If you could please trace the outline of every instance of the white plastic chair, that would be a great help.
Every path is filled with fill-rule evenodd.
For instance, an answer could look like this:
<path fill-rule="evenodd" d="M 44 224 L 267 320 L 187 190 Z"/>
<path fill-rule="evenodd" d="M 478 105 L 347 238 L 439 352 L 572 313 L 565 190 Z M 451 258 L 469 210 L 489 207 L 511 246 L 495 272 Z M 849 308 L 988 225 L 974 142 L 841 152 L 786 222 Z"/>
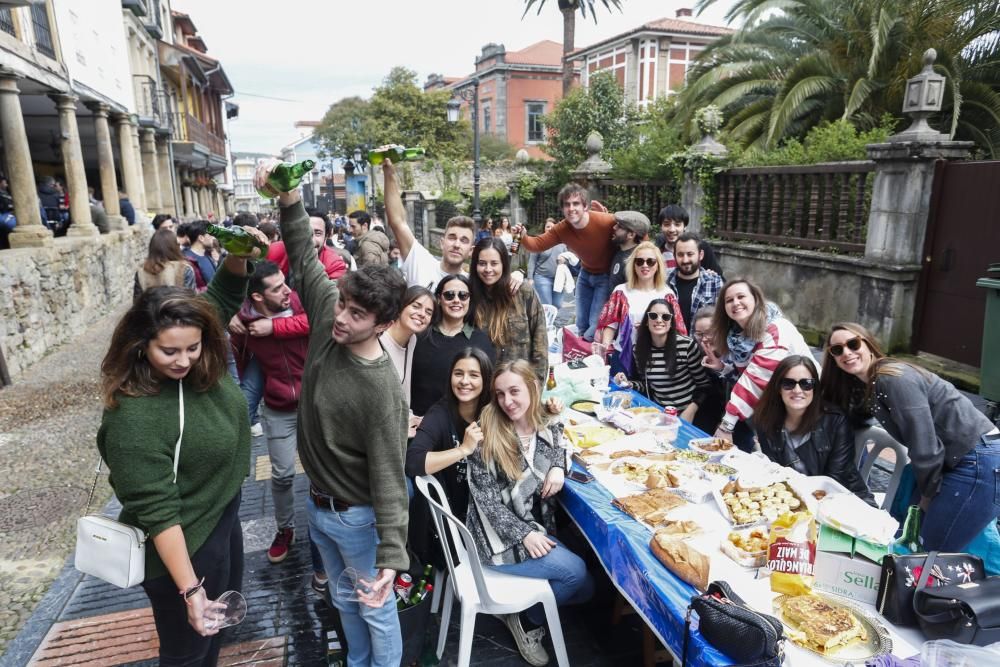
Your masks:
<path fill-rule="evenodd" d="M 876 423 L 857 432 L 855 438 L 855 462 L 860 468 L 861 478 L 867 483 L 873 466 L 882 451 L 886 449 L 892 449 L 895 454 L 895 462 L 886 493 L 879 503 L 879 497 L 883 494 L 874 494 L 880 508 L 887 510 L 891 507 L 898 489 L 900 480 L 905 466 L 909 461 L 907 448 L 893 438 L 889 433 Z M 866 444 L 870 439 L 874 444 L 871 450 L 867 449 Z"/>
<path fill-rule="evenodd" d="M 453 599 L 457 596 L 461 609 L 461 618 L 458 667 L 467 667 L 470 663 L 474 627 L 477 613 L 504 615 L 520 612 L 539 603 L 543 605 L 558 665 L 568 667 L 569 663 L 555 599 L 547 580 L 505 574 L 481 565 L 471 533 L 452 513 L 447 499 L 438 481 L 430 475 L 415 477 L 417 488 L 428 500 L 446 559 L 449 572 L 437 648 L 437 657 L 441 659 L 446 641 Z"/>

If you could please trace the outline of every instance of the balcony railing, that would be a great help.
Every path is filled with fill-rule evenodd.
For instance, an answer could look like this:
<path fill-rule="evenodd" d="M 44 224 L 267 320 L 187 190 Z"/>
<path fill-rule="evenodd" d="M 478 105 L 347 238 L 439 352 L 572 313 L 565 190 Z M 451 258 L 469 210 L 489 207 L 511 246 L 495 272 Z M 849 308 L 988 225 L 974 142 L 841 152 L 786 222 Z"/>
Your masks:
<path fill-rule="evenodd" d="M 54 48 L 50 26 L 46 7 L 44 3 L 42 4 L 31 4 L 30 9 L 35 38 L 35 45 L 38 50 L 51 58 L 55 58 Z"/>
<path fill-rule="evenodd" d="M 0 30 L 7 33 L 12 36 L 16 36 L 13 20 L 10 8 L 2 8 L 0 11 Z"/>
<path fill-rule="evenodd" d="M 173 121 L 172 126 L 174 131 L 173 140 L 177 141 L 198 143 L 208 148 L 211 153 L 222 156 L 226 154 L 224 140 L 213 132 L 208 126 L 190 114 L 182 112 L 172 113 Z"/>
<path fill-rule="evenodd" d="M 141 120 L 149 121 L 158 126 L 164 126 L 166 105 L 163 94 L 154 78 L 146 75 L 133 75 L 133 83 L 138 115 Z"/>

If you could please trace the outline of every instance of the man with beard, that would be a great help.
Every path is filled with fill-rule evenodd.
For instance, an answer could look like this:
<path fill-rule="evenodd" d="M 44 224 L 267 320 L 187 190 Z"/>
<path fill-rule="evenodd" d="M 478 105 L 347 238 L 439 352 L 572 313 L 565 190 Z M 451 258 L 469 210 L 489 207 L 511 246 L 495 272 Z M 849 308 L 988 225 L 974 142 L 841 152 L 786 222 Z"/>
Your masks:
<path fill-rule="evenodd" d="M 278 563 L 286 559 L 294 538 L 294 494 L 297 412 L 302 376 L 308 345 L 309 327 L 290 326 L 297 316 L 305 317 L 305 312 L 296 293 L 289 288 L 278 265 L 265 259 L 256 264 L 247 289 L 247 298 L 237 316 L 245 333 L 230 335 L 238 366 L 250 360 L 257 364 L 263 377 L 263 406 L 260 410 L 271 466 L 271 483 L 277 532 L 267 555 L 270 563 Z"/>
<path fill-rule="evenodd" d="M 674 252 L 676 267 L 667 271 L 667 282 L 677 295 L 683 318 L 688 331 L 692 331 L 692 316 L 700 309 L 706 306 L 713 306 L 717 300 L 723 284 L 723 278 L 716 272 L 701 266 L 704 256 L 699 237 L 691 232 L 685 232 L 678 236 L 674 245 Z"/>
<path fill-rule="evenodd" d="M 619 211 L 614 214 L 615 223 L 612 232 L 612 242 L 619 248 L 612 259 L 609 280 L 610 290 L 614 291 L 615 287 L 626 282 L 625 264 L 636 246 L 646 238 L 650 228 L 650 222 L 647 216 L 637 211 Z"/>
<path fill-rule="evenodd" d="M 348 567 L 359 573 L 357 602 L 333 596 L 331 602 L 337 607 L 349 649 L 349 663 L 382 666 L 399 665 L 402 655 L 402 643 L 392 584 L 397 572 L 410 566 L 405 546 L 408 521 L 408 500 L 403 464 L 407 436 L 408 408 L 395 368 L 377 339 L 400 314 L 406 284 L 400 272 L 387 266 L 366 265 L 334 282 L 328 279 L 316 257 L 309 220 L 297 191 L 279 193 L 280 225 L 296 286 L 310 323 L 309 349 L 302 379 L 297 435 L 299 457 L 310 482 L 310 501 L 307 505 L 310 535 L 321 553 L 330 580 L 336 582 Z M 270 160 L 258 165 L 254 186 L 262 188 L 278 161 Z M 372 406 L 378 406 L 378 419 L 373 419 Z"/>
<path fill-rule="evenodd" d="M 662 232 L 656 237 L 656 244 L 663 254 L 668 270 L 676 267 L 676 260 L 674 254 L 674 246 L 680 235 L 685 232 L 689 219 L 688 212 L 681 205 L 671 204 L 662 208 L 657 217 Z M 713 247 L 706 241 L 702 240 L 699 245 L 703 253 L 702 266 L 715 272 L 720 276 L 723 276 L 723 271 L 716 258 Z"/>

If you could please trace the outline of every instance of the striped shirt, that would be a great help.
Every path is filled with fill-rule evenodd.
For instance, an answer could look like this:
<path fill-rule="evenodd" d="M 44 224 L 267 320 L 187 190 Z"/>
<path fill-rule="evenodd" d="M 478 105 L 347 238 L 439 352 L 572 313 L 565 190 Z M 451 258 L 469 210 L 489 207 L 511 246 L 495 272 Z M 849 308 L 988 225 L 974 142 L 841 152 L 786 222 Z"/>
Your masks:
<path fill-rule="evenodd" d="M 680 413 L 692 403 L 700 404 L 710 393 L 710 381 L 701 362 L 703 354 L 699 346 L 689 337 L 678 334 L 676 338 L 675 367 L 672 374 L 667 373 L 668 363 L 665 348 L 651 348 L 649 361 L 644 372 L 637 367 L 639 362 L 635 361 L 631 380 L 635 389 L 662 406 L 674 406 Z"/>
<path fill-rule="evenodd" d="M 722 425 L 731 431 L 740 419 L 747 420 L 751 417 L 762 393 L 778 364 L 786 357 L 792 355 L 800 355 L 813 358 L 809 347 L 794 325 L 789 320 L 779 317 L 767 325 L 763 340 L 754 347 L 750 361 L 740 376 L 725 407 Z"/>

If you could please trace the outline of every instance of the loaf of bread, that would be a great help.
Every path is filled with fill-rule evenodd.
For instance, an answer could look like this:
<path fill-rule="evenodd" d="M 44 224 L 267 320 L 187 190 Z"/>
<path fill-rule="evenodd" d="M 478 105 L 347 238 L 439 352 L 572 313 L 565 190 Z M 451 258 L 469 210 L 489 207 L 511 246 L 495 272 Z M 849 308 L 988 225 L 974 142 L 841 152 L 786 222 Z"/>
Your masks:
<path fill-rule="evenodd" d="M 690 584 L 700 591 L 706 590 L 709 578 L 710 562 L 709 557 L 693 548 L 681 539 L 662 533 L 655 534 L 650 542 L 650 547 L 653 553 L 668 569 L 682 580 Z"/>

